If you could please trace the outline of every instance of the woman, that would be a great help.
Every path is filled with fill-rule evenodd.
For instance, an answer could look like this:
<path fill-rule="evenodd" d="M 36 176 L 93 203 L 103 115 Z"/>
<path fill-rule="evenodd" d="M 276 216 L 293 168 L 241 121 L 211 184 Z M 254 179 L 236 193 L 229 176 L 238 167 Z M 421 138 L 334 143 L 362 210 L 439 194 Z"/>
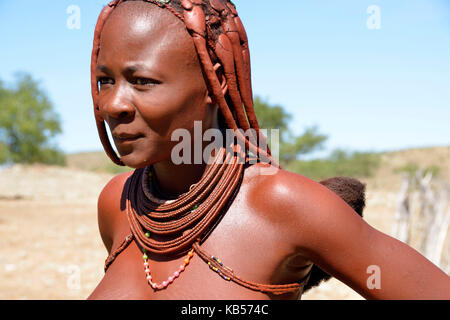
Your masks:
<path fill-rule="evenodd" d="M 92 64 L 92 86 L 96 118 L 101 140 L 107 153 L 115 163 L 134 167 L 135 171 L 117 176 L 108 183 L 99 197 L 98 208 L 100 233 L 110 255 L 105 264 L 106 274 L 89 299 L 298 299 L 311 284 L 314 268 L 318 267 L 347 284 L 367 299 L 450 299 L 450 278 L 415 250 L 369 226 L 356 211 L 356 203 L 362 201 L 361 185 L 355 184 L 357 199 L 344 201 L 326 182 L 322 184 L 279 168 L 260 131 L 253 107 L 250 77 L 250 60 L 245 32 L 233 4 L 226 0 L 169 0 L 117 1 L 104 8 L 96 28 Z M 234 129 L 235 138 L 221 141 L 216 148 L 208 148 L 208 130 L 224 133 L 226 129 Z M 188 133 L 189 139 L 180 150 L 178 140 L 172 138 L 177 133 Z M 110 128 L 119 156 L 113 150 L 106 135 L 105 121 Z M 370 285 L 368 270 L 379 270 L 377 286 Z"/>

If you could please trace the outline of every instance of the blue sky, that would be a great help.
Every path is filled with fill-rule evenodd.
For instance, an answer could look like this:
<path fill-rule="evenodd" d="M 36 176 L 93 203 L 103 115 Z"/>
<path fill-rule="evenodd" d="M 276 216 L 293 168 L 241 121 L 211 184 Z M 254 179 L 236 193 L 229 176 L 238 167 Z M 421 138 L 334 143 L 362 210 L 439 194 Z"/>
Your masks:
<path fill-rule="evenodd" d="M 313 156 L 322 156 L 337 147 L 361 151 L 379 151 L 450 144 L 450 1 L 438 0 L 411 0 L 381 1 L 349 0 L 259 1 L 234 0 L 246 28 L 250 41 L 254 93 L 267 99 L 270 103 L 282 105 L 294 117 L 290 127 L 299 134 L 308 126 L 317 125 L 322 133 L 329 135 L 325 150 Z M 59 137 L 58 144 L 66 152 L 101 150 L 93 116 L 90 92 L 89 69 L 93 32 L 97 17 L 106 0 L 57 0 L 23 1 L 0 0 L 0 80 L 11 82 L 16 71 L 25 71 L 41 81 L 63 122 L 63 135 Z M 80 7 L 80 29 L 69 29 L 66 24 L 69 17 L 67 9 L 71 4 Z M 375 4 L 380 10 L 380 29 L 369 29 L 366 23 L 371 17 L 366 8 Z"/>

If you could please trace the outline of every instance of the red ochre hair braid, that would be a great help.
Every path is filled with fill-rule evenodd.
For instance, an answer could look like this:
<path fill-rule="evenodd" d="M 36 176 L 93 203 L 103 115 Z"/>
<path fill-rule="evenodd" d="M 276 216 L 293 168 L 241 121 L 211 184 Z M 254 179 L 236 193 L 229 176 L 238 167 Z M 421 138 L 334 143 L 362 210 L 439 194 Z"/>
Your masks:
<path fill-rule="evenodd" d="M 241 21 L 233 4 L 227 0 L 173 0 L 169 1 L 157 0 L 139 0 L 157 5 L 168 10 L 183 22 L 193 39 L 205 76 L 205 80 L 209 89 L 216 101 L 228 129 L 233 129 L 238 140 L 245 143 L 245 148 L 250 151 L 258 158 L 279 168 L 279 164 L 275 161 L 267 144 L 267 140 L 260 130 L 253 103 L 250 68 L 250 58 L 247 35 Z M 113 149 L 108 137 L 104 120 L 100 115 L 98 100 L 99 91 L 95 75 L 95 69 L 100 48 L 100 39 L 104 24 L 114 9 L 124 2 L 133 0 L 114 0 L 105 7 L 99 16 L 94 36 L 94 42 L 91 61 L 91 87 L 94 104 L 96 122 L 100 138 L 105 151 L 112 161 L 118 165 L 124 165 Z M 220 71 L 226 79 L 227 93 L 223 94 L 220 82 L 215 67 L 218 62 L 220 66 Z M 254 134 L 250 136 L 242 134 L 249 129 L 253 129 Z"/>

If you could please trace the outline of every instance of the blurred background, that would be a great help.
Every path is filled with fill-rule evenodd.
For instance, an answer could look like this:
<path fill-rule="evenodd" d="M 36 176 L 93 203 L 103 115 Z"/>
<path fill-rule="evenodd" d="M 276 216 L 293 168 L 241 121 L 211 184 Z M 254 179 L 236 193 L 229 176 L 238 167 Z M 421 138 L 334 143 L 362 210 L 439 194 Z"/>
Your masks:
<path fill-rule="evenodd" d="M 411 245 L 450 275 L 450 196 L 450 27 L 450 2 L 445 0 L 389 1 L 342 0 L 294 1 L 277 2 L 265 0 L 254 1 L 234 0 L 249 36 L 252 64 L 252 77 L 256 111 L 262 128 L 281 130 L 280 161 L 284 168 L 316 180 L 341 175 L 355 177 L 366 183 L 368 203 L 363 218 L 377 229 Z M 114 166 L 103 153 L 94 122 L 90 89 L 90 61 L 93 33 L 98 15 L 107 1 L 95 0 L 23 1 L 1 0 L 0 5 L 0 226 L 0 299 L 85 299 L 103 276 L 103 262 L 107 255 L 97 230 L 96 201 L 103 186 L 116 174 L 131 169 Z M 363 299 L 357 293 L 337 280 L 333 279 L 304 294 L 303 299 Z"/>

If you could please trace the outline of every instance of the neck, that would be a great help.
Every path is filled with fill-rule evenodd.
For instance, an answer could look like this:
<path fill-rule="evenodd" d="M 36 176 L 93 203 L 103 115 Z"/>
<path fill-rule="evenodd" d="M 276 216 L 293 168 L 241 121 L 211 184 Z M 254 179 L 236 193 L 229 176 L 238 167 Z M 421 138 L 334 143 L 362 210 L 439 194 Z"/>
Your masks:
<path fill-rule="evenodd" d="M 208 168 L 212 165 L 210 161 L 204 162 L 203 156 L 201 164 L 195 164 L 193 152 L 191 152 L 192 156 L 191 161 L 192 164 L 182 164 L 178 165 L 173 163 L 171 159 L 153 164 L 153 170 L 158 186 L 158 188 L 166 197 L 175 198 L 180 195 L 189 191 L 191 186 L 198 183 L 205 175 Z M 211 143 L 202 141 L 202 156 L 205 148 Z M 217 129 L 219 129 L 218 121 L 216 120 L 211 127 Z M 213 157 L 217 154 L 213 152 L 209 157 Z M 191 150 L 194 150 L 193 141 L 191 145 Z"/>
<path fill-rule="evenodd" d="M 200 181 L 206 172 L 207 165 L 204 164 L 200 165 L 174 165 L 173 163 L 161 162 L 153 166 L 156 181 L 157 179 L 158 188 L 163 194 L 163 198 L 175 198 L 180 195 L 189 191 L 190 187 Z"/>

